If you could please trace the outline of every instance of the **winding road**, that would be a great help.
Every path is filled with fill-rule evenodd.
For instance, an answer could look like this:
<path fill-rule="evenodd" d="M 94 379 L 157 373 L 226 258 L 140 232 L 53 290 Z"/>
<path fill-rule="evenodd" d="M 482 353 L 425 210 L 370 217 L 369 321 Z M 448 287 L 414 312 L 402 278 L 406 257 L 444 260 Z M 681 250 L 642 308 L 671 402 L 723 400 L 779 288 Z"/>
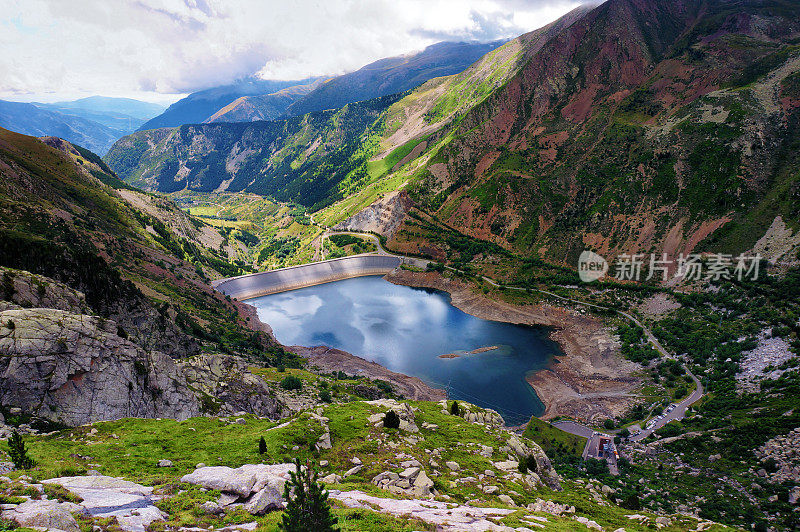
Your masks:
<path fill-rule="evenodd" d="M 648 429 L 644 429 L 629 438 L 630 441 L 640 441 L 673 420 L 679 420 L 684 418 L 689 407 L 703 397 L 704 391 L 701 381 L 690 370 L 685 364 L 681 363 L 682 367 L 692 379 L 695 385 L 693 392 L 686 398 L 679 402 L 673 410 L 662 417 Z M 634 316 L 626 312 L 615 309 L 562 296 L 546 290 L 538 289 L 532 289 L 539 292 L 561 300 L 602 310 L 613 311 L 626 318 L 642 329 L 647 339 L 662 356 L 670 359 L 677 360 L 675 356 L 664 348 L 649 329 Z M 558 426 L 561 430 L 584 437 L 587 432 L 595 430 L 575 422 L 569 422 L 569 425 Z M 481 276 L 488 283 L 497 287 L 498 283 L 487 277 Z M 520 290 L 526 289 L 515 287 L 506 287 L 507 289 Z"/>
<path fill-rule="evenodd" d="M 703 397 L 704 391 L 701 381 L 691 371 L 686 365 L 681 362 L 682 367 L 694 382 L 695 388 L 690 395 L 678 403 L 673 410 L 665 414 L 649 428 L 645 429 L 629 437 L 629 441 L 639 441 L 646 438 L 671 421 L 683 419 L 688 408 Z M 544 289 L 530 289 L 563 301 L 605 311 L 613 311 L 630 321 L 642 329 L 647 339 L 663 357 L 674 360 L 679 360 L 664 348 L 653 334 L 651 330 L 630 313 L 612 308 L 562 296 Z M 315 222 L 312 214 L 311 222 L 325 231 L 320 237 L 319 248 L 325 257 L 323 243 L 325 237 L 337 234 L 345 234 L 370 237 L 376 245 L 377 254 L 401 258 L 404 263 L 425 267 L 430 261 L 415 258 L 389 252 L 382 245 L 378 236 L 374 234 L 354 231 L 331 231 L 329 227 L 324 226 Z M 552 424 L 562 430 L 583 437 L 597 430 L 573 421 L 564 421 Z M 499 283 L 489 277 L 481 275 L 482 280 L 495 287 L 501 287 Z M 526 292 L 526 288 L 506 286 L 507 289 Z M 446 266 L 447 270 L 458 271 L 455 267 Z"/>

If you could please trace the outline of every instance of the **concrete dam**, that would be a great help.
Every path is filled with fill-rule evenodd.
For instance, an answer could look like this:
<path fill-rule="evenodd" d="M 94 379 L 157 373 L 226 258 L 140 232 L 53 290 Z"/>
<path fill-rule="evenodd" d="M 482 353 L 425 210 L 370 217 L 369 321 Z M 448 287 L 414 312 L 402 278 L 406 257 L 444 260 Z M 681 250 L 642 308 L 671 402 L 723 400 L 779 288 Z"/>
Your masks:
<path fill-rule="evenodd" d="M 242 300 L 350 278 L 371 275 L 384 275 L 399 267 L 403 262 L 403 258 L 387 255 L 364 254 L 295 266 L 220 280 L 213 283 L 214 287 L 222 293 L 234 298 Z"/>

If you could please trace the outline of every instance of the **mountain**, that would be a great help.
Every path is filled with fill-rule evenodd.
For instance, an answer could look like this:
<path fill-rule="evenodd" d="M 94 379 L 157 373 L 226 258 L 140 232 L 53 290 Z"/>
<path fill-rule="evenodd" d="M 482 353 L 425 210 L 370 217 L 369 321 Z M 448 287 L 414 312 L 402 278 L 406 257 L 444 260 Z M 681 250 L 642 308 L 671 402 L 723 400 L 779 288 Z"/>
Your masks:
<path fill-rule="evenodd" d="M 126 98 L 119 98 L 99 96 L 92 96 L 76 100 L 57 102 L 48 104 L 36 103 L 37 107 L 55 109 L 63 111 L 70 110 L 76 112 L 83 111 L 98 114 L 120 115 L 142 120 L 147 120 L 166 110 L 164 105 Z"/>
<path fill-rule="evenodd" d="M 591 11 L 553 37 L 508 82 L 468 112 L 456 126 L 433 134 L 440 147 L 416 173 L 408 192 L 424 209 L 463 233 L 571 266 L 586 245 L 609 257 L 625 251 L 650 250 L 673 257 L 696 248 L 737 253 L 751 248 L 776 223 L 787 223 L 796 231 L 800 204 L 796 151 L 800 63 L 796 42 L 800 33 L 800 5 L 781 1 L 690 1 L 670 2 L 611 0 Z"/>
<path fill-rule="evenodd" d="M 210 226 L 184 214 L 168 200 L 149 201 L 148 196 L 121 182 L 96 154 L 55 137 L 33 138 L 0 128 L 0 266 L 44 276 L 82 294 L 91 313 L 114 321 L 124 336 L 146 351 L 154 350 L 177 359 L 200 353 L 200 349 L 260 357 L 277 348 L 272 337 L 248 323 L 251 317 L 241 306 L 222 297 L 208 286 L 209 279 L 242 273 L 234 252 L 224 252 L 226 238 Z M 177 221 L 176 211 L 184 217 Z"/>
<path fill-rule="evenodd" d="M 204 121 L 205 123 L 226 122 L 247 122 L 263 120 L 275 120 L 281 118 L 291 104 L 309 93 L 325 81 L 320 78 L 310 83 L 288 87 L 270 94 L 247 96 L 240 97 L 218 111 Z"/>
<path fill-rule="evenodd" d="M 209 113 L 210 104 L 201 112 L 180 118 L 180 122 L 154 120 L 143 126 L 142 130 L 160 127 L 205 122 L 245 122 L 263 120 L 275 120 L 283 117 L 300 116 L 310 112 L 340 108 L 346 104 L 402 92 L 412 89 L 432 78 L 453 74 L 461 71 L 485 54 L 501 45 L 504 40 L 487 43 L 467 42 L 443 42 L 432 45 L 417 53 L 382 59 L 365 66 L 356 71 L 329 79 L 317 78 L 297 82 L 268 94 L 258 94 L 255 88 L 248 88 L 249 93 L 238 97 Z M 223 94 L 214 88 L 214 103 L 218 104 L 236 93 L 232 88 L 224 88 Z M 203 91 L 189 96 L 186 100 L 211 99 L 203 95 L 209 91 Z"/>
<path fill-rule="evenodd" d="M 138 130 L 142 131 L 166 127 L 173 127 L 185 124 L 196 124 L 204 122 L 216 113 L 239 98 L 245 96 L 272 94 L 285 88 L 313 83 L 314 78 L 296 81 L 259 80 L 253 77 L 224 86 L 216 87 L 193 93 L 171 105 L 161 114 L 145 122 Z"/>
<path fill-rule="evenodd" d="M 292 103 L 286 111 L 287 115 L 296 116 L 327 109 L 339 108 L 349 103 L 406 91 L 412 89 L 433 78 L 459 73 L 486 54 L 502 45 L 506 41 L 495 41 L 490 43 L 467 42 L 441 42 L 427 47 L 421 52 L 378 60 L 356 71 L 336 77 L 322 84 L 307 95 Z"/>
<path fill-rule="evenodd" d="M 0 126 L 24 134 L 38 136 L 52 135 L 60 137 L 90 149 L 101 154 L 105 154 L 112 144 L 124 133 L 102 124 L 94 120 L 73 113 L 66 114 L 54 109 L 39 108 L 36 104 L 0 101 Z"/>
<path fill-rule="evenodd" d="M 347 204 L 363 206 L 376 199 L 376 187 L 388 191 L 403 185 L 419 208 L 467 235 L 559 263 L 572 264 L 587 244 L 606 256 L 643 247 L 672 256 L 711 246 L 737 253 L 751 248 L 775 224 L 798 230 L 797 163 L 794 144 L 798 125 L 798 6 L 781 0 L 683 1 L 668 4 L 650 1 L 612 0 L 598 7 L 578 9 L 555 23 L 502 45 L 460 74 L 430 80 L 399 99 L 377 99 L 345 106 L 341 111 L 311 114 L 267 126 L 226 125 L 189 127 L 121 139 L 106 158 L 124 179 L 152 189 L 246 190 L 295 201 L 318 209 L 352 196 Z M 426 236 L 408 226 L 406 233 L 438 258 L 453 252 L 433 234 Z M 324 216 L 333 223 L 355 213 L 339 205 Z M 339 128 L 338 113 L 348 116 L 348 128 Z M 270 129 L 271 135 L 255 137 L 254 132 Z"/>
<path fill-rule="evenodd" d="M 173 191 L 185 188 L 206 191 L 250 191 L 308 205 L 329 204 L 388 174 L 402 160 L 406 160 L 418 144 L 427 145 L 417 139 L 407 142 L 412 136 L 439 128 L 502 85 L 547 38 L 583 11 L 579 10 L 560 21 L 511 41 L 487 54 L 465 71 L 457 75 L 429 80 L 409 95 L 397 94 L 349 104 L 341 109 L 322 111 L 271 123 L 186 125 L 179 128 L 141 131 L 119 140 L 106 156 L 106 160 L 124 180 L 150 190 Z M 405 139 L 397 150 L 390 150 L 401 138 Z"/>
<path fill-rule="evenodd" d="M 132 133 L 148 120 L 163 112 L 165 107 L 161 105 L 124 98 L 114 98 L 98 96 L 93 96 L 73 101 L 67 101 L 48 104 L 42 103 L 34 103 L 37 107 L 65 115 L 83 118 L 100 124 L 112 130 L 120 137 Z M 107 149 L 100 150 L 101 155 L 105 153 Z"/>

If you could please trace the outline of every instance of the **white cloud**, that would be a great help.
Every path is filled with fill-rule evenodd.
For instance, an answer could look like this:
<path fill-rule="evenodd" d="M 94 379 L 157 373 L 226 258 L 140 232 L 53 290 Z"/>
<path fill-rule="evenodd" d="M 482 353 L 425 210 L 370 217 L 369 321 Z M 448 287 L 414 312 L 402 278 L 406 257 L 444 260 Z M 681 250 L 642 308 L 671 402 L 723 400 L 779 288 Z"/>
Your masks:
<path fill-rule="evenodd" d="M 93 94 L 158 98 L 157 94 L 185 93 L 221 84 L 254 74 L 273 79 L 298 79 L 314 75 L 338 74 L 356 69 L 377 59 L 418 50 L 439 40 L 492 39 L 512 37 L 543 25 L 580 4 L 580 0 L 297 0 L 71 0 L 0 0 L 0 97 L 53 99 Z"/>

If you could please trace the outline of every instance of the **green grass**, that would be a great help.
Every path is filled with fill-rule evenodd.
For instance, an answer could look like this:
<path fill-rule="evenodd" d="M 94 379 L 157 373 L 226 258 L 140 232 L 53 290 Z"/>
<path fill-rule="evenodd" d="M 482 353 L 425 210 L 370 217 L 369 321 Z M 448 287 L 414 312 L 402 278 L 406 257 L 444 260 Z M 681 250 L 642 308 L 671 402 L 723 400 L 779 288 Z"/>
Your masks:
<path fill-rule="evenodd" d="M 580 436 L 574 435 L 558 429 L 550 424 L 533 416 L 526 427 L 522 435 L 528 438 L 539 444 L 548 456 L 552 455 L 554 452 L 567 453 L 577 456 L 581 455 L 585 446 L 587 439 Z"/>
<path fill-rule="evenodd" d="M 179 477 L 194 470 L 197 463 L 235 467 L 248 463 L 284 463 L 296 458 L 328 461 L 329 465 L 320 469 L 323 475 L 333 472 L 341 473 L 352 466 L 350 459 L 356 455 L 364 461 L 363 471 L 329 487 L 343 490 L 356 489 L 381 497 L 398 498 L 372 485 L 371 478 L 386 470 L 398 470 L 400 454 L 419 460 L 441 494 L 454 502 L 505 507 L 496 495 L 486 495 L 478 487 L 478 476 L 490 468 L 498 476 L 489 482 L 500 487 L 500 493 L 517 492 L 511 496 L 521 507 L 540 498 L 573 505 L 607 529 L 647 530 L 646 526 L 630 522 L 625 516 L 631 512 L 610 503 L 604 507 L 589 497 L 584 488 L 565 480 L 563 492 L 541 487 L 534 489 L 512 477 L 504 477 L 492 463 L 507 459 L 507 453 L 500 450 L 506 444 L 510 434 L 504 430 L 467 422 L 463 418 L 445 413 L 439 403 L 411 401 L 418 427 L 424 422 L 439 425 L 436 431 L 424 429 L 415 434 L 370 425 L 366 418 L 385 409 L 359 401 L 322 407 L 322 414 L 328 418 L 333 449 L 313 452 L 310 448 L 322 432 L 321 424 L 306 412 L 278 422 L 247 416 L 243 425 L 227 418 L 193 418 L 185 421 L 142 419 L 128 419 L 73 428 L 48 436 L 26 437 L 26 442 L 38 466 L 28 473 L 37 479 L 85 473 L 89 469 L 155 486 L 162 498 L 157 505 L 169 514 L 167 522 L 154 525 L 153 532 L 185 526 L 219 527 L 256 520 L 260 530 L 275 530 L 280 516 L 278 512 L 255 518 L 240 510 L 218 517 L 206 515 L 198 508 L 204 501 L 216 499 L 218 493 L 179 483 Z M 345 509 L 333 502 L 343 530 L 427 530 L 429 526 L 404 517 L 395 518 L 368 510 Z M 556 429 L 546 430 L 544 423 L 537 420 L 529 425 L 527 432 L 538 438 L 555 439 L 564 446 L 579 447 L 581 442 Z M 523 527 L 528 510 L 519 510 L 499 521 L 507 525 Z M 576 521 L 546 515 L 555 530 L 575 530 Z M 457 461 L 462 469 L 457 475 L 451 475 L 444 462 Z M 490 459 L 480 455 L 480 445 L 493 446 L 494 452 Z M 258 440 L 263 435 L 268 451 L 263 455 L 258 454 Z M 158 468 L 159 459 L 171 459 L 173 468 Z M 314 378 L 300 371 L 288 370 L 300 378 Z M 470 476 L 477 480 L 455 483 L 455 479 Z M 677 524 L 664 530 L 681 530 Z M 419 442 L 408 441 L 408 436 L 417 437 Z M 434 457 L 439 466 L 431 464 Z"/>

